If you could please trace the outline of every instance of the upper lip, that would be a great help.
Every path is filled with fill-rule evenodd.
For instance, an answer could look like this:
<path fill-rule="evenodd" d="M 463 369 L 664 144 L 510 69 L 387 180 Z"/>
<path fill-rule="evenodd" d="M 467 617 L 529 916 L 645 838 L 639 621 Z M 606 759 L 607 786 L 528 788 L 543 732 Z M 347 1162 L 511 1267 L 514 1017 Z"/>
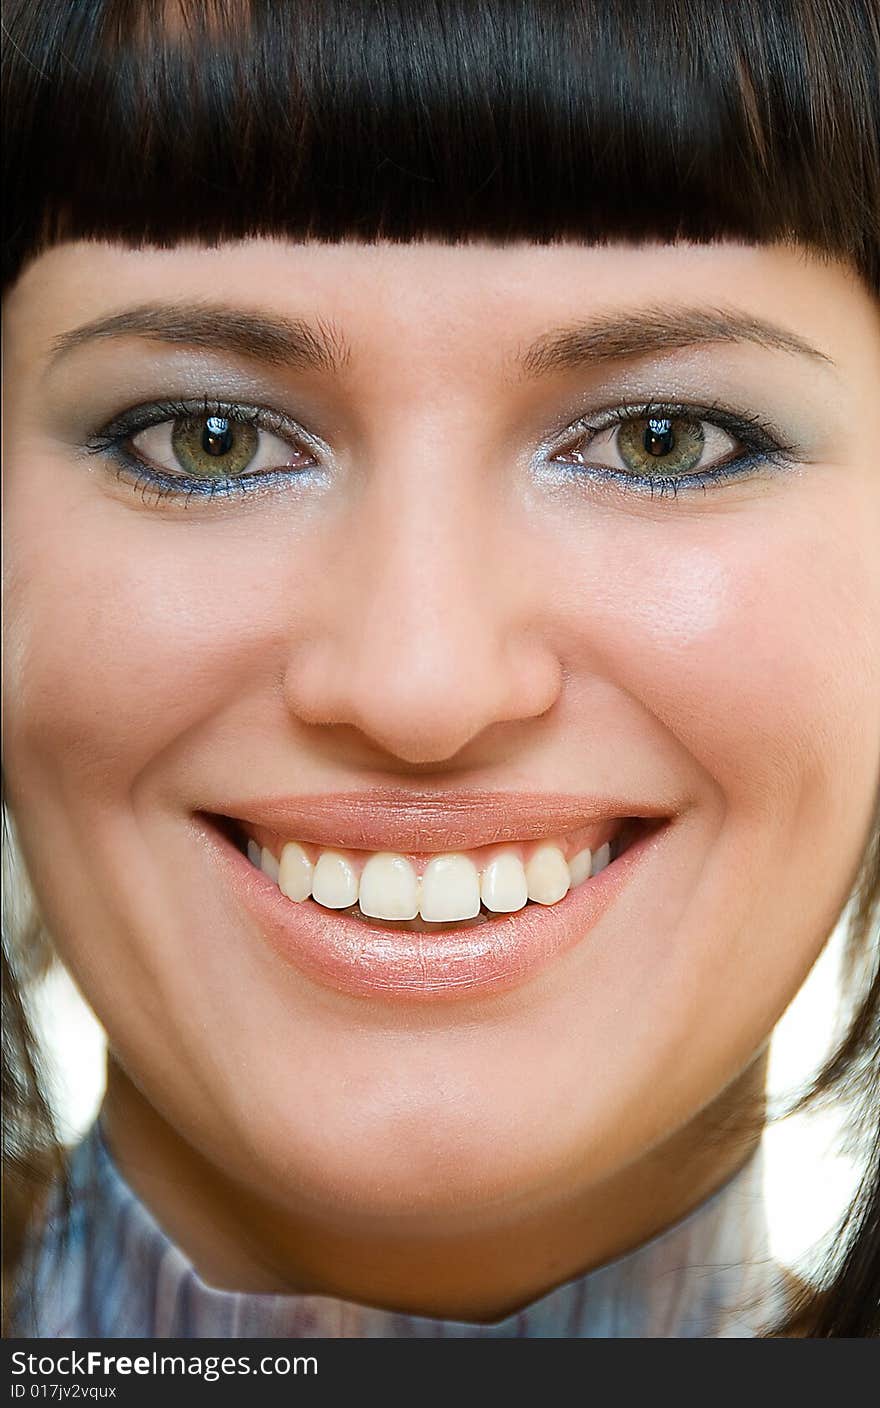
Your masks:
<path fill-rule="evenodd" d="M 213 814 L 272 831 L 286 838 L 324 846 L 376 851 L 438 852 L 556 836 L 608 819 L 667 818 L 676 808 L 631 798 L 568 794 L 501 791 L 425 792 L 387 788 L 376 789 L 290 797 L 274 796 L 246 799 L 225 804 Z"/>

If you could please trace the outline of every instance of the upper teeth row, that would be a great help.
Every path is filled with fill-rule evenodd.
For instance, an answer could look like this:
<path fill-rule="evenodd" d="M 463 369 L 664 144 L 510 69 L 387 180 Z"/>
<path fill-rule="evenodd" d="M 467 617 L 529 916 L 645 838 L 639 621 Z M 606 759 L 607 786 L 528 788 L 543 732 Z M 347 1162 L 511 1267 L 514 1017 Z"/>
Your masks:
<path fill-rule="evenodd" d="M 288 898 L 297 902 L 309 898 L 330 909 L 346 908 L 357 902 L 365 916 L 389 920 L 421 919 L 436 922 L 463 920 L 477 916 L 482 903 L 489 912 L 509 913 L 523 908 L 529 899 L 546 906 L 560 901 L 570 889 L 602 871 L 610 861 L 610 844 L 605 842 L 594 853 L 585 847 L 568 862 L 559 846 L 548 844 L 538 848 L 525 864 L 514 851 L 499 851 L 480 871 L 469 857 L 455 852 L 432 857 L 421 878 L 407 857 L 386 851 L 373 854 L 359 872 L 341 852 L 324 849 L 313 864 L 304 848 L 296 842 L 286 842 L 279 857 L 250 839 L 247 850 L 250 860 L 275 882 Z"/>

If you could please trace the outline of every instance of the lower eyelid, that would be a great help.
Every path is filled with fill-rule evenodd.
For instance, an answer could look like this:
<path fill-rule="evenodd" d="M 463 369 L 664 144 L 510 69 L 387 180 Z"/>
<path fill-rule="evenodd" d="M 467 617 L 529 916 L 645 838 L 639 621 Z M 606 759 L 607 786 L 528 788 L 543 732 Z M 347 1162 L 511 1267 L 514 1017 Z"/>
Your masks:
<path fill-rule="evenodd" d="M 791 466 L 790 459 L 781 464 L 778 459 L 763 451 L 753 450 L 746 446 L 740 455 L 705 470 L 693 470 L 683 474 L 640 475 L 604 466 L 577 465 L 570 462 L 557 462 L 566 479 L 575 483 L 592 484 L 599 489 L 605 487 L 624 496 L 630 495 L 640 498 L 674 498 L 678 496 L 703 496 L 716 491 L 719 495 L 726 484 L 744 483 Z"/>

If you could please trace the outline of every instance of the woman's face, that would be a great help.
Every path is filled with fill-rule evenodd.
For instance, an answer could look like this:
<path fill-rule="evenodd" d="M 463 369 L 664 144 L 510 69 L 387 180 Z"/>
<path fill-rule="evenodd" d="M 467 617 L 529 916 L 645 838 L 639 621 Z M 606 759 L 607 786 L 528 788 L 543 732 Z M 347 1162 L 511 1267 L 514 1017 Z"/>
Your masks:
<path fill-rule="evenodd" d="M 691 1121 L 749 1065 L 805 977 L 850 890 L 868 838 L 880 771 L 880 478 L 876 434 L 880 330 L 877 304 L 852 273 L 787 247 L 312 246 L 259 241 L 155 252 L 84 243 L 58 246 L 32 262 L 6 300 L 6 768 L 8 791 L 29 873 L 49 929 L 108 1033 L 114 1056 L 153 1107 L 217 1169 L 277 1207 L 342 1217 L 502 1218 L 526 1200 L 572 1200 L 604 1182 Z M 461 851 L 480 874 L 502 852 L 526 864 L 541 844 L 598 849 L 630 816 L 648 817 L 618 861 L 563 896 L 462 928 L 384 925 L 284 895 L 222 833 L 217 816 L 235 817 L 273 853 L 291 840 L 322 862 L 331 902 L 378 851 L 408 855 L 418 881 L 436 855 Z M 136 473 L 153 469 L 179 490 L 162 496 Z M 435 867 L 440 905 L 459 890 Z M 251 420 L 224 426 L 229 403 L 246 408 Z M 233 475 L 240 491 L 206 493 Z"/>

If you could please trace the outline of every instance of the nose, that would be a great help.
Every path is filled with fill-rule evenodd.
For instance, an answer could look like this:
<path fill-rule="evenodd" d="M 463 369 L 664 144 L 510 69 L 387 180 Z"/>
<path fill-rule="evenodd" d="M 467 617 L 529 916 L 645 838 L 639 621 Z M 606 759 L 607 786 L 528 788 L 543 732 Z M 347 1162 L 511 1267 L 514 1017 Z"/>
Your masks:
<path fill-rule="evenodd" d="M 494 513 L 485 501 L 475 502 L 473 480 L 458 475 L 419 476 L 410 462 L 400 475 L 389 474 L 365 493 L 348 520 L 326 579 L 327 601 L 319 629 L 304 633 L 291 651 L 285 683 L 287 706 L 299 720 L 314 725 L 349 725 L 368 740 L 371 747 L 413 766 L 449 762 L 492 725 L 529 721 L 546 713 L 558 697 L 563 667 L 541 630 L 540 585 L 523 577 L 516 536 L 504 514 Z"/>

